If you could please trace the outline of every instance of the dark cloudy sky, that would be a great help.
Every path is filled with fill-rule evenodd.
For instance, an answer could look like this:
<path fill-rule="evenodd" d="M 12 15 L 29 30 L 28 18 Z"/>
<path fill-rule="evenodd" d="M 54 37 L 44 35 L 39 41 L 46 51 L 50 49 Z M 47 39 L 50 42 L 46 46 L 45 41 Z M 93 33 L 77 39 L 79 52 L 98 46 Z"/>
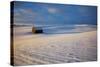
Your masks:
<path fill-rule="evenodd" d="M 45 25 L 54 24 L 97 24 L 97 7 L 95 6 L 88 6 L 72 5 L 64 4 L 66 5 L 62 4 L 52 4 L 44 3 L 28 2 L 21 2 L 18 1 L 14 2 L 14 10 L 11 11 L 14 11 L 14 23 L 19 23 L 34 24 L 45 24 L 43 25 L 47 24 Z"/>

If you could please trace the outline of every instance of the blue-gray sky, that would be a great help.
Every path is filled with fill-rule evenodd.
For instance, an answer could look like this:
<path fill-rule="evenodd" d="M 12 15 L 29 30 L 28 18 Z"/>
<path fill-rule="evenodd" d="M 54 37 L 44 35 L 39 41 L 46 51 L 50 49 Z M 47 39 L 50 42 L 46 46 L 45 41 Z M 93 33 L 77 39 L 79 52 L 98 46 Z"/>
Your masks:
<path fill-rule="evenodd" d="M 46 25 L 53 24 L 97 24 L 97 7 L 95 6 L 83 6 L 77 5 L 61 4 L 53 4 L 43 3 L 29 2 L 15 1 L 14 4 L 14 22 L 16 23 L 20 23 L 35 24 L 48 24 Z"/>

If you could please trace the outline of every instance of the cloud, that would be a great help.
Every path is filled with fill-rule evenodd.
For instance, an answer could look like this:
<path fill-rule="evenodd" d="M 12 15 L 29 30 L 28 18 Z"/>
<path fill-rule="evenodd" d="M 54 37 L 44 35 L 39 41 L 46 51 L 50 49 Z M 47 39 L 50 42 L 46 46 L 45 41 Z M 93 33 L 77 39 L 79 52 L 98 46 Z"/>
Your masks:
<path fill-rule="evenodd" d="M 22 9 L 18 9 L 14 11 L 14 21 L 17 22 L 22 22 L 33 21 L 33 20 L 37 14 L 36 12 L 32 11 L 32 9 L 26 9 L 20 8 Z"/>
<path fill-rule="evenodd" d="M 32 9 L 20 9 L 20 12 L 24 14 L 25 15 L 29 15 L 27 16 L 31 15 L 29 16 L 34 16 L 38 13 L 32 11 Z"/>
<path fill-rule="evenodd" d="M 48 8 L 48 12 L 51 13 L 55 13 L 59 11 L 55 8 Z"/>

